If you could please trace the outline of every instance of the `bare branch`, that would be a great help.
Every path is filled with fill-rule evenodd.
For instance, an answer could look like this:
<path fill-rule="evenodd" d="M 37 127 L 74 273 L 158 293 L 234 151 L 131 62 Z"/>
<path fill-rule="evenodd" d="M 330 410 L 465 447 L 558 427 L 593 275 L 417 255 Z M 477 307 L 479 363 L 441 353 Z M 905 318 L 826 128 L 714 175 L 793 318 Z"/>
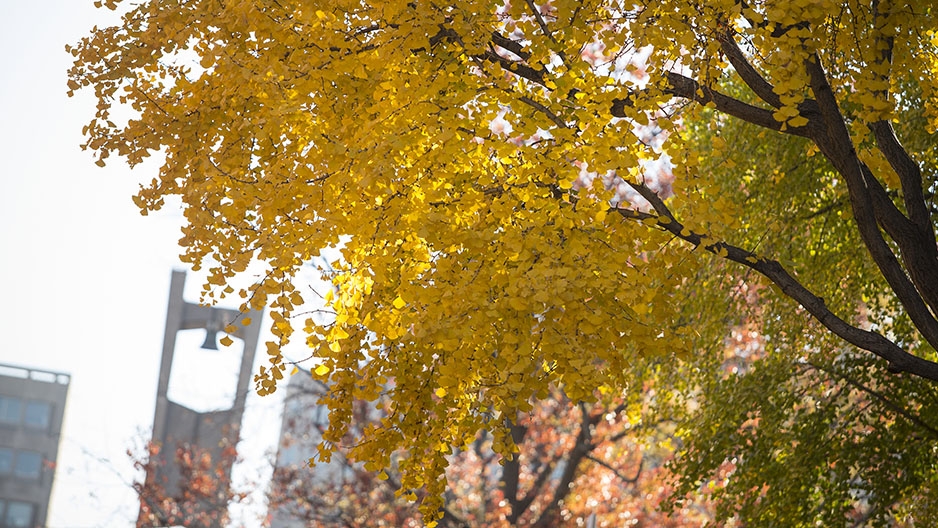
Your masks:
<path fill-rule="evenodd" d="M 586 455 L 585 458 L 609 470 L 625 483 L 632 484 L 636 484 L 643 470 L 644 460 L 644 456 L 640 461 L 634 477 L 627 477 L 608 463 L 591 455 Z"/>
<path fill-rule="evenodd" d="M 908 420 L 920 428 L 934 438 L 938 439 L 938 430 L 910 411 L 902 407 L 898 404 L 890 400 L 883 394 L 866 385 L 828 367 L 809 362 L 808 366 L 825 373 L 835 378 L 843 381 L 857 389 L 868 394 L 892 411 Z"/>

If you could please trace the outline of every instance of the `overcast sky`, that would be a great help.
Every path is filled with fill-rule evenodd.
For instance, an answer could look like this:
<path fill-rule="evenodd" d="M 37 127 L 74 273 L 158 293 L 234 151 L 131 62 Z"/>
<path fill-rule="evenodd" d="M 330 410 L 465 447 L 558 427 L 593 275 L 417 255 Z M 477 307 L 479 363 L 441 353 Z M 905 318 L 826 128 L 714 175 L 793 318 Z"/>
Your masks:
<path fill-rule="evenodd" d="M 66 71 L 71 61 L 64 44 L 76 41 L 94 26 L 114 21 L 109 11 L 93 9 L 91 0 L 0 1 L 0 251 L 0 297 L 0 362 L 64 372 L 72 375 L 49 524 L 49 528 L 131 527 L 138 509 L 129 483 L 135 478 L 125 451 L 139 442 L 151 427 L 159 360 L 171 270 L 182 269 L 177 257 L 181 213 L 172 209 L 143 218 L 130 199 L 140 183 L 156 175 L 153 165 L 130 170 L 115 160 L 104 170 L 94 165 L 90 153 L 80 151 L 81 129 L 95 111 L 89 93 L 70 99 L 66 95 Z M 255 481 L 262 466 L 261 454 L 272 446 L 279 431 L 279 397 L 252 397 L 248 403 L 246 430 L 253 432 L 242 451 L 249 458 L 241 473 Z M 212 358 L 196 352 L 203 335 L 180 336 L 177 352 L 203 361 L 190 363 L 186 385 L 207 398 L 229 387 L 212 378 L 204 363 Z M 189 275 L 187 300 L 196 301 L 200 278 Z M 246 526 L 258 526 L 251 513 L 240 515 Z"/>

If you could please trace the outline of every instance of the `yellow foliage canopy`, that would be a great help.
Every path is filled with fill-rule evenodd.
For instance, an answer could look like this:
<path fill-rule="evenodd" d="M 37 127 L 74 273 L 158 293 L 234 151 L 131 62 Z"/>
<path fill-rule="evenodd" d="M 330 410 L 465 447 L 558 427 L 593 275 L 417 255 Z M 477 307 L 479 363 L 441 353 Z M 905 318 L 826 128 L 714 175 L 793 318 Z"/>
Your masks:
<path fill-rule="evenodd" d="M 810 138 L 840 171 L 832 114 L 818 93 L 827 87 L 844 111 L 840 123 L 887 123 L 902 107 L 892 94 L 898 83 L 912 83 L 921 94 L 930 131 L 936 128 L 934 7 L 927 3 L 790 0 L 627 3 L 614 1 L 552 0 L 546 3 L 412 0 L 289 2 L 269 0 L 142 1 L 126 8 L 121 26 L 98 29 L 74 47 L 69 88 L 93 87 L 100 105 L 85 132 L 101 163 L 115 152 L 134 166 L 153 152 L 165 155 L 159 174 L 135 199 L 144 212 L 160 208 L 166 195 L 180 195 L 185 207 L 184 261 L 211 262 L 209 285 L 221 285 L 256 261 L 266 263 L 269 273 L 247 293 L 245 307 L 271 306 L 278 343 L 269 346 L 270 365 L 256 377 L 261 393 L 272 392 L 286 367 L 278 348 L 294 335 L 293 309 L 305 301 L 293 274 L 325 247 L 341 246 L 329 324 L 307 324 L 307 340 L 323 363 L 313 374 L 331 385 L 329 442 L 337 442 L 347 430 L 352 398 L 388 394 L 394 410 L 381 429 L 371 430 L 352 453 L 378 470 L 401 448 L 409 454 L 401 464 L 404 488 L 430 491 L 424 507 L 431 520 L 440 504 L 445 455 L 486 427 L 496 429 L 496 446 L 508 456 L 514 448 L 501 427 L 555 384 L 574 399 L 592 399 L 598 388 L 626 388 L 630 364 L 638 358 L 686 352 L 706 329 L 697 326 L 707 306 L 688 310 L 688 290 L 711 286 L 699 266 L 713 262 L 675 238 L 761 272 L 827 325 L 827 308 L 768 257 L 731 245 L 736 223 L 732 197 L 714 196 L 709 178 L 696 173 L 697 153 L 683 147 L 682 121 L 705 106 L 769 129 Z M 849 338 L 850 324 L 831 331 L 906 368 L 904 352 L 883 337 L 865 347 Z M 737 74 L 752 92 L 747 100 L 719 93 L 721 79 Z M 849 147 L 871 148 L 870 131 L 861 126 Z M 867 167 L 883 159 L 874 149 Z M 716 136 L 713 149 L 729 148 Z"/>

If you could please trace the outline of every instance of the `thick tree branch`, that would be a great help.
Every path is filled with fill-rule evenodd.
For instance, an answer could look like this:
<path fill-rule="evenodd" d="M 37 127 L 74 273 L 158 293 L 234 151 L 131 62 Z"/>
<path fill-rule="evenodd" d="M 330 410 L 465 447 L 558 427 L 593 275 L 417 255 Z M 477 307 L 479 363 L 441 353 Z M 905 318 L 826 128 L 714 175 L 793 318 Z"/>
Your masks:
<path fill-rule="evenodd" d="M 805 63 L 824 124 L 824 132 L 813 138 L 821 151 L 843 177 L 846 182 L 854 216 L 860 234 L 871 256 L 922 335 L 933 347 L 938 348 L 938 322 L 883 237 L 879 227 L 880 222 L 900 246 L 912 265 L 921 265 L 919 254 L 923 250 L 910 243 L 905 225 L 910 223 L 898 211 L 878 181 L 860 161 L 819 57 L 816 54 Z"/>
<path fill-rule="evenodd" d="M 877 146 L 898 176 L 901 184 L 904 203 L 908 217 L 915 226 L 931 235 L 934 240 L 934 235 L 924 197 L 922 186 L 922 177 L 920 167 L 900 143 L 890 121 L 883 120 L 868 125 L 877 141 Z"/>
<path fill-rule="evenodd" d="M 527 511 L 540 492 L 546 482 L 553 472 L 554 468 L 554 463 L 552 462 L 544 465 L 539 472 L 534 482 L 523 498 L 518 501 L 518 515 L 515 515 L 515 507 L 512 508 L 512 513 L 507 519 L 512 525 L 516 524 L 522 513 Z"/>
<path fill-rule="evenodd" d="M 763 101 L 775 108 L 780 108 L 782 105 L 780 98 L 774 91 L 774 87 L 767 81 L 762 76 L 752 65 L 739 47 L 731 33 L 727 32 L 720 39 L 721 48 L 724 54 L 746 85 Z"/>
<path fill-rule="evenodd" d="M 476 57 L 483 60 L 500 64 L 505 69 L 523 78 L 543 86 L 546 84 L 546 79 L 547 71 L 540 69 L 536 69 L 524 63 L 510 60 L 500 55 L 492 49 L 488 49 L 483 54 Z"/>
<path fill-rule="evenodd" d="M 764 102 L 775 108 L 779 108 L 783 106 L 779 95 L 775 93 L 774 88 L 754 67 L 740 48 L 732 34 L 728 33 L 720 40 L 721 48 L 743 82 Z M 816 121 L 820 116 L 817 102 L 812 99 L 807 99 L 798 105 L 800 115 L 812 121 Z"/>
<path fill-rule="evenodd" d="M 898 140 L 891 123 L 886 119 L 869 125 L 876 139 L 878 148 L 899 177 L 903 201 L 909 220 L 899 214 L 901 218 L 891 221 L 881 222 L 889 235 L 899 244 L 902 257 L 910 277 L 934 316 L 938 311 L 938 245 L 925 198 L 920 165 L 908 153 Z"/>
<path fill-rule="evenodd" d="M 524 50 L 523 44 L 519 42 L 506 37 L 497 32 L 493 32 L 492 37 L 492 42 L 496 45 L 509 51 L 517 56 L 521 59 L 526 61 L 531 57 L 530 53 Z"/>
<path fill-rule="evenodd" d="M 934 234 L 928 226 L 919 227 L 914 224 L 898 210 L 889 198 L 889 194 L 865 163 L 860 164 L 864 180 L 873 191 L 874 213 L 880 226 L 899 247 L 901 259 L 915 288 L 923 301 L 931 310 L 931 315 L 934 319 L 938 313 L 938 250 Z M 925 204 L 924 197 L 921 204 Z"/>
<path fill-rule="evenodd" d="M 563 471 L 554 488 L 554 493 L 550 501 L 533 524 L 531 528 L 543 528 L 556 525 L 556 516 L 561 502 L 567 495 L 575 478 L 581 462 L 595 447 L 592 442 L 591 417 L 582 404 L 580 406 L 582 417 L 576 441 L 573 447 L 569 452 Z"/>
<path fill-rule="evenodd" d="M 738 118 L 749 123 L 768 129 L 802 137 L 810 138 L 815 134 L 817 126 L 813 122 L 809 121 L 808 125 L 797 127 L 783 127 L 783 123 L 776 120 L 771 111 L 748 104 L 726 95 L 711 88 L 700 85 L 697 81 L 675 72 L 667 72 L 667 84 L 664 88 L 664 92 L 670 95 L 694 101 L 703 105 L 712 103 L 718 111 Z M 624 108 L 632 106 L 632 94 L 628 94 L 625 98 L 615 100 L 610 113 L 615 117 L 628 117 Z"/>
<path fill-rule="evenodd" d="M 676 237 L 728 260 L 739 263 L 756 271 L 768 278 L 786 295 L 798 302 L 816 319 L 824 326 L 849 343 L 873 353 L 887 361 L 891 370 L 906 372 L 934 381 L 938 381 L 938 364 L 910 354 L 880 334 L 860 329 L 851 325 L 830 311 L 823 299 L 815 295 L 788 273 L 777 261 L 762 257 L 738 247 L 689 230 L 672 216 L 660 215 L 627 209 L 609 209 L 624 217 L 641 221 L 651 219 L 656 220 L 659 227 L 671 233 Z M 663 202 L 649 190 L 642 194 L 655 207 Z"/>
<path fill-rule="evenodd" d="M 506 460 L 503 466 L 501 482 L 504 496 L 511 506 L 511 517 L 518 519 L 523 511 L 518 509 L 518 497 L 521 467 L 519 457 L 514 457 L 510 460 Z M 517 445 L 521 444 L 527 432 L 527 427 L 515 423 L 511 423 L 510 432 L 513 442 Z"/>

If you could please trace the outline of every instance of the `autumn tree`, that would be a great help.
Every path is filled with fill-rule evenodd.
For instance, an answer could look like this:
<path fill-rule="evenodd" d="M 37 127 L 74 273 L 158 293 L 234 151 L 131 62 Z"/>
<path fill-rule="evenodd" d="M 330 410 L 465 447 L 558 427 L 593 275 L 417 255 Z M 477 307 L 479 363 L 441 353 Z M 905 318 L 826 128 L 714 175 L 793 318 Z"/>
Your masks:
<path fill-rule="evenodd" d="M 656 389 L 651 379 L 629 398 L 616 398 L 612 405 L 574 403 L 555 390 L 512 426 L 511 434 L 519 450 L 511 461 L 503 461 L 491 448 L 492 435 L 483 430 L 468 449 L 455 451 L 448 457 L 447 488 L 441 526 L 456 528 L 535 526 L 579 526 L 592 520 L 596 527 L 623 526 L 689 527 L 703 525 L 711 516 L 711 504 L 704 494 L 694 494 L 679 510 L 665 513 L 657 508 L 672 492 L 671 479 L 663 464 L 673 456 L 676 421 L 659 416 L 653 406 Z M 391 467 L 377 474 L 337 453 L 329 465 L 310 468 L 307 463 L 327 425 L 317 401 L 327 387 L 299 371 L 289 385 L 280 448 L 269 485 L 265 486 L 266 525 L 275 528 L 325 527 L 421 527 L 419 508 L 400 493 L 399 474 Z M 206 450 L 179 444 L 172 453 L 179 474 L 171 481 L 156 467 L 167 462 L 159 445 L 148 443 L 127 453 L 137 469 L 149 475 L 162 474 L 163 478 L 146 478 L 133 483 L 141 504 L 138 527 L 163 526 L 171 524 L 208 528 L 230 524 L 228 510 L 231 504 L 247 504 L 246 484 L 233 491 L 228 476 L 235 449 L 226 449 L 219 458 Z M 353 421 L 358 427 L 385 417 L 379 403 L 359 401 L 354 406 Z"/>
<path fill-rule="evenodd" d="M 706 494 L 690 493 L 680 509 L 665 514 L 656 508 L 672 494 L 671 474 L 663 468 L 674 452 L 675 421 L 661 416 L 654 404 L 656 389 L 650 378 L 643 388 L 609 403 L 575 404 L 558 391 L 552 391 L 548 398 L 535 402 L 533 410 L 512 423 L 510 434 L 518 450 L 512 460 L 504 461 L 492 449 L 492 435 L 483 430 L 467 448 L 456 450 L 448 456 L 447 487 L 440 526 L 455 528 L 537 526 L 581 526 L 592 521 L 595 526 L 701 526 L 711 518 L 712 506 Z M 281 445 L 268 496 L 271 524 L 275 528 L 323 527 L 420 526 L 422 515 L 403 495 L 398 472 L 392 466 L 377 474 L 337 453 L 328 465 L 319 464 L 311 468 L 306 465 L 327 426 L 316 403 L 327 387 L 298 372 L 289 384 Z M 359 426 L 385 418 L 381 405 L 370 402 L 356 402 L 353 423 Z"/>
<path fill-rule="evenodd" d="M 328 427 L 327 409 L 318 400 L 328 392 L 326 385 L 297 369 L 292 376 L 286 392 L 280 438 L 267 496 L 269 525 L 274 528 L 329 527 L 418 527 L 420 517 L 415 504 L 404 499 L 390 476 L 394 470 L 379 473 L 366 469 L 363 464 L 349 460 L 341 448 L 328 463 L 320 463 L 311 468 L 309 462 Z M 383 416 L 381 403 L 358 400 L 352 406 L 351 426 L 341 445 L 354 443 L 361 427 L 372 424 Z"/>
<path fill-rule="evenodd" d="M 789 337 L 809 328 L 810 349 L 827 358 L 813 372 L 821 372 L 846 352 L 863 360 L 845 363 L 849 379 L 880 393 L 860 377 L 862 363 L 894 374 L 892 383 L 931 388 L 938 379 L 938 249 L 935 236 L 936 17 L 932 3 L 814 0 L 609 2 L 597 1 L 452 2 L 331 0 L 314 6 L 263 0 L 198 2 L 143 2 L 126 6 L 121 25 L 97 29 L 74 47 L 69 90 L 92 88 L 100 103 L 85 133 L 101 164 L 116 153 L 133 165 L 160 153 L 160 174 L 135 197 L 144 213 L 161 208 L 167 196 L 181 196 L 185 214 L 183 260 L 209 269 L 206 296 L 225 295 L 228 280 L 260 261 L 266 271 L 243 296 L 245 309 L 270 305 L 276 342 L 269 343 L 269 364 L 256 375 L 260 393 L 273 391 L 286 370 L 280 349 L 301 327 L 320 364 L 314 373 L 329 384 L 330 425 L 320 455 L 324 460 L 347 431 L 354 399 L 391 398 L 391 412 L 379 425 L 367 429 L 351 455 L 381 469 L 402 449 L 401 486 L 428 492 L 422 506 L 429 518 L 440 515 L 449 452 L 469 446 L 480 429 L 490 428 L 495 452 L 512 457 L 514 420 L 559 386 L 570 400 L 588 402 L 634 385 L 631 364 L 649 359 L 699 361 L 692 351 L 712 350 L 731 325 L 741 288 L 764 288 L 759 320 Z M 293 320 L 308 291 L 293 278 L 299 267 L 327 246 L 341 247 L 329 322 Z M 732 159 L 734 135 L 713 134 L 705 146 L 694 141 L 701 121 L 717 130 L 740 123 L 764 144 L 783 144 L 811 170 L 773 166 L 771 158 L 734 159 L 747 173 L 707 161 L 724 154 Z M 785 251 L 792 234 L 814 236 L 810 251 Z M 835 218 L 837 239 L 825 239 L 823 220 Z M 778 329 L 795 316 L 810 323 Z M 811 218 L 788 213 L 814 207 Z"/>
<path fill-rule="evenodd" d="M 936 492 L 938 391 L 933 382 L 919 377 L 896 374 L 874 356 L 845 344 L 801 308 L 790 309 L 786 297 L 760 284 L 738 284 L 733 321 L 739 323 L 725 351 L 739 358 L 699 355 L 685 364 L 698 386 L 696 397 L 705 405 L 682 422 L 684 449 L 672 470 L 681 476 L 680 491 L 698 490 L 701 482 L 724 482 L 713 490 L 719 519 L 735 518 L 746 525 L 825 526 L 925 526 L 936 523 Z M 804 283 L 813 284 L 827 306 L 839 313 L 852 313 L 859 328 L 881 332 L 910 347 L 924 346 L 894 297 L 884 295 L 883 278 L 872 259 L 864 258 L 865 247 L 852 222 L 849 196 L 826 161 L 800 137 L 766 141 L 766 132 L 736 119 L 714 126 L 706 111 L 701 121 L 686 122 L 701 153 L 700 168 L 725 175 L 722 193 L 739 197 L 733 206 L 738 222 L 749 227 L 738 237 L 787 263 Z M 898 89 L 906 107 L 905 120 L 893 123 L 900 136 L 908 138 L 906 148 L 922 159 L 933 159 L 934 140 L 915 131 L 924 125 L 920 93 L 905 84 Z M 783 214 L 772 215 L 762 202 L 772 196 L 789 197 Z M 762 175 L 752 170 L 751 159 L 763 160 L 772 170 Z M 704 152 L 715 140 L 734 145 L 732 150 Z M 738 84 L 726 83 L 723 90 L 737 97 L 747 97 Z M 742 375 L 712 376 L 723 363 Z"/>
<path fill-rule="evenodd" d="M 132 484 L 141 504 L 136 526 L 142 528 L 182 525 L 191 528 L 214 528 L 227 525 L 229 519 L 228 506 L 245 498 L 243 493 L 232 490 L 230 482 L 230 468 L 237 455 L 233 446 L 220 450 L 210 450 L 190 445 L 164 446 L 148 442 L 141 451 L 128 451 L 135 468 L 142 473 L 143 479 Z M 168 458 L 160 452 L 164 449 L 170 449 L 172 454 L 172 480 L 168 479 L 164 469 Z"/>

